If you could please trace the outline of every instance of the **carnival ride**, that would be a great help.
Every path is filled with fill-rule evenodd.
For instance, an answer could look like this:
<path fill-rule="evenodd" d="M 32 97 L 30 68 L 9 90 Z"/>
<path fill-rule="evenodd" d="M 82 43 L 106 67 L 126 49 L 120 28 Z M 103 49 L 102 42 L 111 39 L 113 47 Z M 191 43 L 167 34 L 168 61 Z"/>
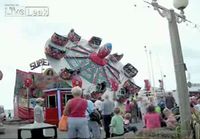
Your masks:
<path fill-rule="evenodd" d="M 133 78 L 137 74 L 138 70 L 134 66 L 129 63 L 124 65 L 119 61 L 123 58 L 123 54 L 119 55 L 118 53 L 110 54 L 112 49 L 112 43 L 107 43 L 101 46 L 102 39 L 100 37 L 92 36 L 89 40 L 85 40 L 72 29 L 71 29 L 67 36 L 63 36 L 56 33 L 53 34 L 50 39 L 46 42 L 45 49 L 46 56 L 50 64 L 55 71 L 55 72 L 59 74 L 62 79 L 72 86 L 78 85 L 93 95 L 91 96 L 95 99 L 103 94 L 107 89 L 111 93 L 116 93 L 116 101 L 123 101 L 127 98 L 132 94 L 137 93 L 141 88 L 135 84 Z"/>
<path fill-rule="evenodd" d="M 101 46 L 102 39 L 98 37 L 94 36 L 87 40 L 82 39 L 80 35 L 78 35 L 73 29 L 67 34 L 69 35 L 64 36 L 54 33 L 47 41 L 45 45 L 45 52 L 48 62 L 52 68 L 47 69 L 44 73 L 27 72 L 19 70 L 16 70 L 16 77 L 14 97 L 14 114 L 15 118 L 24 119 L 33 119 L 33 110 L 35 103 L 36 98 L 43 97 L 45 101 L 44 102 L 45 122 L 52 124 L 57 124 L 62 114 L 62 112 L 67 101 L 72 98 L 71 91 L 72 86 L 81 86 L 85 93 L 91 93 L 92 98 L 96 99 L 106 93 L 114 97 L 115 100 L 119 102 L 123 102 L 131 95 L 139 92 L 140 87 L 135 84 L 133 79 L 136 75 L 138 71 L 134 66 L 129 63 L 124 65 L 119 61 L 123 58 L 123 54 L 114 53 L 110 55 L 112 48 L 112 43 L 107 43 Z"/>

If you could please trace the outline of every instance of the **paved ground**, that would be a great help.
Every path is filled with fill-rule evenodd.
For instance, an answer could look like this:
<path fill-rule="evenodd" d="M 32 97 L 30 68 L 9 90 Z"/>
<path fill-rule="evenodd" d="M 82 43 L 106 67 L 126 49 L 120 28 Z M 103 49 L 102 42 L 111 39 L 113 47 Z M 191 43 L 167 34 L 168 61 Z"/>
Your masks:
<path fill-rule="evenodd" d="M 18 128 L 27 124 L 26 122 L 16 122 L 10 123 L 8 122 L 4 124 L 5 129 L 5 133 L 1 134 L 0 132 L 0 139 L 17 139 L 17 132 Z M 66 138 L 66 132 L 60 132 L 58 129 L 57 131 L 58 135 L 58 139 L 62 139 Z M 133 133 L 128 133 L 125 135 L 123 136 L 128 139 L 129 137 L 130 139 L 132 135 L 133 137 Z M 138 127 L 138 129 L 142 128 L 143 125 L 141 123 L 138 123 L 134 125 Z M 102 133 L 102 138 L 103 138 L 105 134 L 104 133 L 103 131 Z M 123 137 L 119 137 L 117 138 L 121 138 Z"/>

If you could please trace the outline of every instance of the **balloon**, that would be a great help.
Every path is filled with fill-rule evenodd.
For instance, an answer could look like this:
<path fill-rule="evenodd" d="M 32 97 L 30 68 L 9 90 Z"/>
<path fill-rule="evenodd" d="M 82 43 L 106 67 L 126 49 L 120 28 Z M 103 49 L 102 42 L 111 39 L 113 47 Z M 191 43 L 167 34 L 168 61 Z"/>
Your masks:
<path fill-rule="evenodd" d="M 32 84 L 32 79 L 28 78 L 26 78 L 24 82 L 24 84 L 26 87 L 30 87 Z"/>
<path fill-rule="evenodd" d="M 72 87 L 73 87 L 77 86 L 82 87 L 82 78 L 81 80 L 80 76 L 76 75 L 74 76 L 72 76 Z"/>

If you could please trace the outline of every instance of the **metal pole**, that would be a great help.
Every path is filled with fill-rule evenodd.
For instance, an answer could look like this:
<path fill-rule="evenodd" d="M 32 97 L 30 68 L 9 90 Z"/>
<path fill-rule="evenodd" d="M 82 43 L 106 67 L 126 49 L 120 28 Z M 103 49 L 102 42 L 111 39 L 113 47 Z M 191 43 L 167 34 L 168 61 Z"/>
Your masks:
<path fill-rule="evenodd" d="M 58 113 L 58 117 L 59 121 L 62 115 L 61 106 L 62 105 L 61 102 L 62 101 L 61 98 L 61 93 L 60 88 L 57 88 L 57 96 L 56 94 L 57 98 L 57 103 Z"/>
<path fill-rule="evenodd" d="M 151 82 L 151 75 L 150 71 L 149 60 L 147 51 L 147 47 L 145 46 L 144 45 L 146 56 L 147 62 L 147 66 L 149 79 Z"/>
<path fill-rule="evenodd" d="M 179 97 L 179 107 L 181 118 L 181 133 L 182 137 L 189 137 L 190 131 L 190 123 L 191 115 L 189 101 L 189 96 L 186 79 L 185 70 L 185 65 L 183 59 L 181 45 L 178 30 L 175 14 L 174 10 L 170 9 L 172 10 L 169 10 L 169 16 L 168 21 L 170 37 L 174 64 L 176 80 L 178 97 Z"/>
<path fill-rule="evenodd" d="M 28 120 L 30 120 L 30 113 L 29 106 L 30 108 L 29 103 L 29 87 L 26 88 L 27 92 L 27 102 L 28 114 Z"/>
<path fill-rule="evenodd" d="M 152 54 L 150 50 L 149 52 L 150 64 L 151 70 L 152 80 L 152 84 L 153 88 L 152 86 L 152 92 L 154 96 L 155 98 L 157 94 L 156 95 L 155 89 L 155 85 L 154 72 L 152 60 L 151 54 Z"/>
<path fill-rule="evenodd" d="M 166 95 L 166 91 L 165 93 L 166 88 L 165 83 L 165 79 L 163 79 L 167 76 L 165 75 L 162 76 L 163 86 L 163 93 L 165 97 Z"/>

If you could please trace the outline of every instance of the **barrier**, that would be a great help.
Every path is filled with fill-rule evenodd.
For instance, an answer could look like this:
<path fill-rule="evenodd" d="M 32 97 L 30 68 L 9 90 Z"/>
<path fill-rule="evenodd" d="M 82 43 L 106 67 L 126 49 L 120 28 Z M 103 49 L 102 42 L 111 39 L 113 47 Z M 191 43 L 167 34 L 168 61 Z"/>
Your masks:
<path fill-rule="evenodd" d="M 56 139 L 57 137 L 57 129 L 56 125 L 53 125 L 45 123 L 36 123 L 32 124 L 29 124 L 18 128 L 18 139 L 30 138 L 33 139 L 47 139 L 51 138 Z M 48 129 L 49 130 L 54 130 L 50 132 L 49 133 L 51 134 L 47 134 Z M 22 136 L 27 136 L 25 137 Z M 55 134 L 52 134 L 53 133 Z"/>

